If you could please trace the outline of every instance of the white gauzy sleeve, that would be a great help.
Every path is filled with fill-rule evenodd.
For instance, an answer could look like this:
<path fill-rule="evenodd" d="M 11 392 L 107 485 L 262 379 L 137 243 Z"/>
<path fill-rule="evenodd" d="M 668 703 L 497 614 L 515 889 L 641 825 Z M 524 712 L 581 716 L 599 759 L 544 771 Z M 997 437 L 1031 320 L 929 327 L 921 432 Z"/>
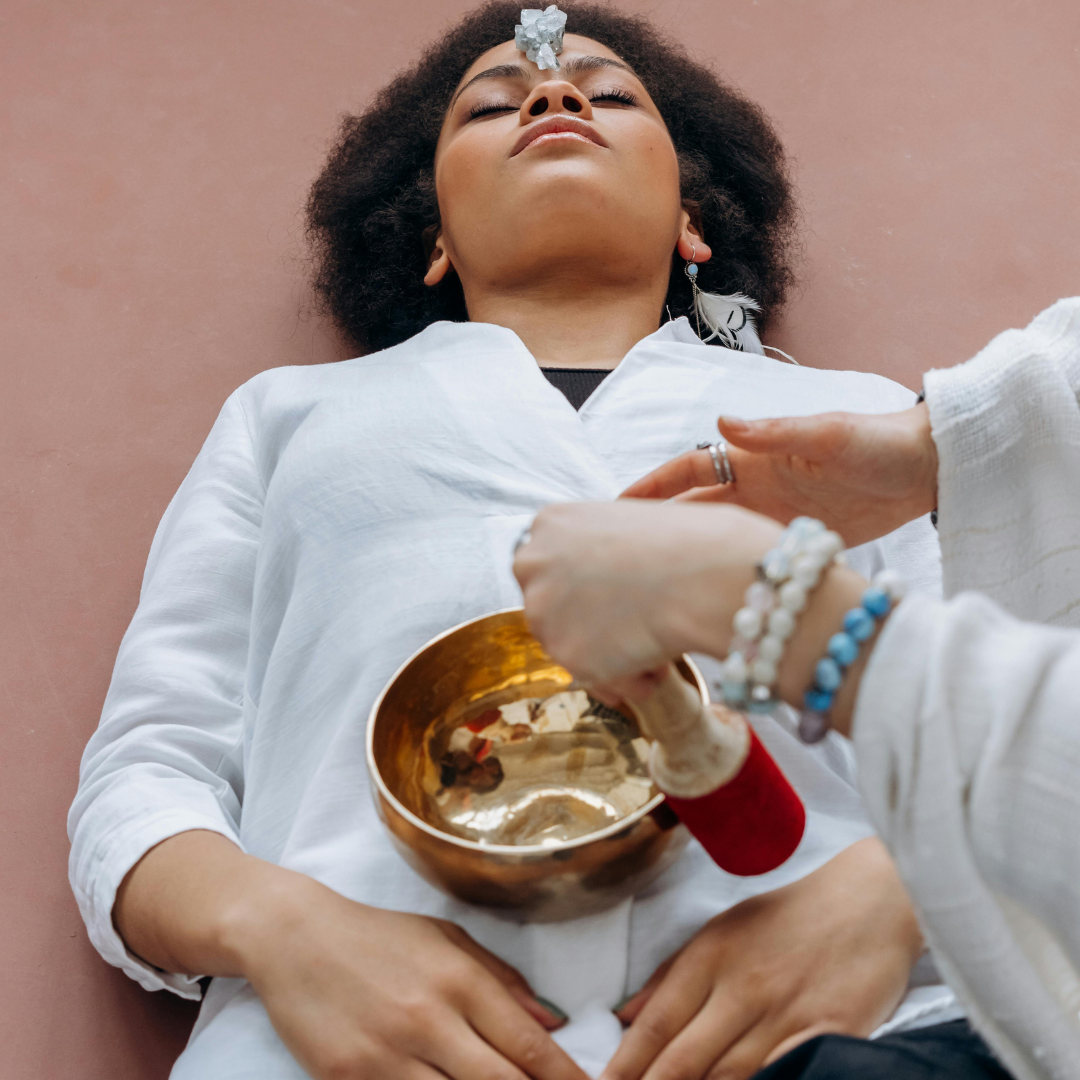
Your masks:
<path fill-rule="evenodd" d="M 226 403 L 196 461 L 164 515 L 152 545 L 137 610 L 121 644 L 100 724 L 83 754 L 78 791 L 69 815 L 70 879 L 91 940 L 103 957 L 151 990 L 167 988 L 184 997 L 199 998 L 196 978 L 158 971 L 128 953 L 111 920 L 115 894 L 125 875 L 152 846 L 177 833 L 197 829 L 219 832 L 237 843 L 242 795 L 242 721 L 253 585 L 264 495 L 242 402 L 235 393 Z"/>
<path fill-rule="evenodd" d="M 1080 628 L 1080 297 L 1060 300 L 1021 330 L 1009 330 L 997 336 L 974 359 L 953 368 L 927 372 L 924 380 L 934 440 L 939 454 L 939 522 L 947 596 L 972 590 L 984 593 L 1020 619 Z"/>
<path fill-rule="evenodd" d="M 1076 704 L 1080 697 L 1080 631 L 1022 623 L 982 596 L 966 593 L 946 603 L 919 596 L 907 599 L 888 620 L 860 686 L 853 732 L 862 791 L 874 825 L 889 847 L 915 903 L 939 969 L 962 1000 L 972 1020 L 1018 1080 L 1075 1078 L 1080 1054 L 1080 736 Z"/>
<path fill-rule="evenodd" d="M 871 656 L 860 689 L 853 730 L 861 785 L 872 820 L 891 850 L 918 909 L 939 968 L 962 999 L 971 1018 L 1017 1079 L 1075 1077 L 1080 1054 L 1080 779 L 1080 631 L 1080 598 L 1080 299 L 1072 297 L 1042 312 L 1026 329 L 1005 331 L 968 363 L 927 374 L 924 382 L 939 462 L 939 506 L 945 582 L 948 604 L 910 596 L 889 619 Z"/>

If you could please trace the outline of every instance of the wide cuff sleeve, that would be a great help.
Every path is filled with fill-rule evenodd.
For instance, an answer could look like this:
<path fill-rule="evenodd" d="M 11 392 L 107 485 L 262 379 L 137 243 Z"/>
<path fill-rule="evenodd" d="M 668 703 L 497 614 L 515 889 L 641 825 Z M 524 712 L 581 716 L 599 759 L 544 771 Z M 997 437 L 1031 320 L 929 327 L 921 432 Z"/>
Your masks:
<path fill-rule="evenodd" d="M 915 904 L 940 971 L 960 997 L 974 1023 L 1017 1079 L 1071 1076 L 1080 1057 L 1080 1033 L 1075 1004 L 1080 941 L 1074 913 L 1080 905 L 1080 794 L 1076 781 L 1080 733 L 1075 722 L 1075 701 L 1080 689 L 1080 637 L 1079 633 L 1018 622 L 982 596 L 965 594 L 947 603 L 912 596 L 890 617 L 872 654 L 859 691 L 853 731 L 860 783 L 871 819 L 892 853 Z"/>
<path fill-rule="evenodd" d="M 926 373 L 924 385 L 933 436 L 939 456 L 938 519 L 946 596 L 979 590 L 1022 619 L 1080 626 L 1080 499 L 1075 495 L 1080 466 L 1080 298 L 1062 300 L 1040 314 L 1026 329 L 1004 331 L 968 363 Z"/>

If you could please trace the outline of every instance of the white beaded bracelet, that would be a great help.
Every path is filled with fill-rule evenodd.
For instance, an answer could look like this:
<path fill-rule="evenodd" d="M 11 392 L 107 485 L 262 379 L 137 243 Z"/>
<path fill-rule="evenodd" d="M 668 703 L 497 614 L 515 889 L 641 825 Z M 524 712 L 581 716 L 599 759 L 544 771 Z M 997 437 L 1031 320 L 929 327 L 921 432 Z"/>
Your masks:
<path fill-rule="evenodd" d="M 766 555 L 759 567 L 759 579 L 750 586 L 745 595 L 745 604 L 734 616 L 734 638 L 722 670 L 722 691 L 725 702 L 731 707 L 766 712 L 775 703 L 774 692 L 778 669 L 787 641 L 794 632 L 797 615 L 805 609 L 810 592 L 817 586 L 826 567 L 832 562 L 842 560 L 843 542 L 839 535 L 826 529 L 822 523 L 808 517 L 799 517 L 792 521 L 783 534 L 777 546 Z"/>

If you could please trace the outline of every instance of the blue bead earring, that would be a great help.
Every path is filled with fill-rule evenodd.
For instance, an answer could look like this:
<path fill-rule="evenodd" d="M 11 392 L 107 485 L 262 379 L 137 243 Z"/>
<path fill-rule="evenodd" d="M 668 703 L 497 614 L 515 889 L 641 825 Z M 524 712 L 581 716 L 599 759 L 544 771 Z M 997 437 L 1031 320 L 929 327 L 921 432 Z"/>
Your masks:
<path fill-rule="evenodd" d="M 693 308 L 695 316 L 697 333 L 699 338 L 701 337 L 699 294 L 697 279 L 699 268 L 696 262 L 696 245 L 692 245 L 692 255 L 686 262 L 684 271 L 691 284 Z"/>

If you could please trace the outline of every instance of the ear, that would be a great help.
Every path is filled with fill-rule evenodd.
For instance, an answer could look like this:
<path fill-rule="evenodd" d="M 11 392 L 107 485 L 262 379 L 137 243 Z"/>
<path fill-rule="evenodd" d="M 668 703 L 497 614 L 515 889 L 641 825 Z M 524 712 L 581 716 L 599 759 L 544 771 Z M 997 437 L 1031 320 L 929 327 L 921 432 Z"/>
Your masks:
<path fill-rule="evenodd" d="M 699 225 L 694 219 L 688 209 L 684 207 L 680 216 L 680 229 L 676 249 L 680 257 L 700 264 L 709 261 L 712 254 L 710 246 L 703 239 Z"/>
<path fill-rule="evenodd" d="M 434 286 L 440 283 L 453 268 L 452 263 L 444 245 L 441 232 L 435 236 L 428 262 L 428 268 L 424 278 L 424 283 L 429 286 Z"/>

